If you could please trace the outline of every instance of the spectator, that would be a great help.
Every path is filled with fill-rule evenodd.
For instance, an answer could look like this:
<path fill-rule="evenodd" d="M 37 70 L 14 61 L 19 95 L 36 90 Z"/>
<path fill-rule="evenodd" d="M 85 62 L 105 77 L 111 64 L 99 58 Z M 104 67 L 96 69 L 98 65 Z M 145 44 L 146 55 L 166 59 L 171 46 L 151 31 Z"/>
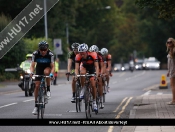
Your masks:
<path fill-rule="evenodd" d="M 167 42 L 166 43 L 167 50 L 168 54 L 167 56 L 168 62 L 168 70 L 167 77 L 170 77 L 170 83 L 172 90 L 172 101 L 168 102 L 168 105 L 175 105 L 175 40 L 172 38 L 168 38 Z"/>
<path fill-rule="evenodd" d="M 57 85 L 56 81 L 57 83 L 57 78 L 59 70 L 59 58 L 56 58 L 55 63 L 54 61 L 55 65 L 54 63 L 55 67 L 54 78 L 55 78 L 54 81 L 54 83 L 52 84 Z"/>

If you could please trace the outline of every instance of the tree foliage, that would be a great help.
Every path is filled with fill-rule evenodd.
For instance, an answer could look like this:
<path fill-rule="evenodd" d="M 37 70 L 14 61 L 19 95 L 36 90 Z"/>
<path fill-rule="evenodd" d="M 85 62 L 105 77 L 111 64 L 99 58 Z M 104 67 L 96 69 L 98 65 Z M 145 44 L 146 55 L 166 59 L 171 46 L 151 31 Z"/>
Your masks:
<path fill-rule="evenodd" d="M 143 9 L 146 8 L 152 8 L 158 11 L 159 13 L 159 18 L 170 19 L 174 18 L 175 16 L 175 10 L 174 5 L 175 7 L 175 1 L 173 0 L 135 0 L 135 3 Z"/>

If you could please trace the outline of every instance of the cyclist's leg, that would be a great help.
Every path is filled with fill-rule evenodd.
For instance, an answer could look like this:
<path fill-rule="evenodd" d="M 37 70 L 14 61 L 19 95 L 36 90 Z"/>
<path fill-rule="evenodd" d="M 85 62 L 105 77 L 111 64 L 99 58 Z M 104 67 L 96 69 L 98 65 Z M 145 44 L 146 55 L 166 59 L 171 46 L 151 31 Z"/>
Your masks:
<path fill-rule="evenodd" d="M 50 97 L 51 96 L 50 91 L 50 83 L 51 79 L 50 78 L 46 78 L 47 88 L 47 96 Z M 44 75 L 49 76 L 50 72 L 51 72 L 51 68 L 50 67 L 46 67 L 44 70 Z"/>
<path fill-rule="evenodd" d="M 81 77 L 80 79 L 82 90 L 81 88 L 80 98 L 83 98 L 84 97 L 85 85 L 85 77 Z M 86 68 L 81 65 L 80 66 L 80 74 L 82 75 L 86 74 Z"/>
<path fill-rule="evenodd" d="M 72 95 L 73 93 L 71 101 L 73 104 L 75 101 L 75 86 L 76 82 L 73 76 L 72 79 Z"/>
<path fill-rule="evenodd" d="M 96 89 L 97 91 L 96 86 L 96 82 L 93 76 L 92 78 L 91 76 L 90 80 L 92 88 L 92 92 L 93 100 L 94 110 L 96 111 L 97 110 L 96 97 Z"/>
<path fill-rule="evenodd" d="M 108 93 L 109 91 L 109 80 L 110 82 L 109 72 L 110 71 L 106 70 L 106 75 L 107 87 Z"/>
<path fill-rule="evenodd" d="M 36 77 L 35 80 L 35 84 L 34 95 L 35 99 L 34 97 L 35 101 L 35 105 L 34 109 L 32 113 L 36 115 L 37 113 L 37 105 L 38 99 L 37 101 L 38 93 L 40 85 L 41 81 L 40 83 L 41 79 L 41 77 Z M 43 73 L 44 69 L 40 67 L 37 67 L 36 70 L 36 75 L 43 75 Z"/>
<path fill-rule="evenodd" d="M 100 102 L 102 105 L 100 107 L 104 108 L 103 102 L 102 98 L 103 100 L 103 89 L 102 85 L 103 87 L 102 81 L 102 77 L 98 77 L 98 89 L 100 97 Z"/>

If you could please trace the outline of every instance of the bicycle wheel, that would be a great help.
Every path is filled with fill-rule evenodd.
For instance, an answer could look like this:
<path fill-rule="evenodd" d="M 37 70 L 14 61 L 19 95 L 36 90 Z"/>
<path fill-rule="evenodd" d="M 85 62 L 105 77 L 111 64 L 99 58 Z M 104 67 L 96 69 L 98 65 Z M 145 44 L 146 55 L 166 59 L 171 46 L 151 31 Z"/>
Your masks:
<path fill-rule="evenodd" d="M 96 101 L 97 107 L 97 111 L 95 111 L 95 114 L 97 114 L 100 106 L 99 107 L 100 103 L 100 97 L 98 92 L 97 91 Z"/>
<path fill-rule="evenodd" d="M 86 88 L 84 95 L 85 103 L 85 109 L 86 119 L 90 118 L 91 117 L 90 108 L 89 94 L 89 92 Z"/>
<path fill-rule="evenodd" d="M 41 119 L 45 118 L 44 117 L 45 105 L 45 99 L 43 95 L 41 98 L 42 101 L 40 102 L 42 102 L 41 107 Z"/>
<path fill-rule="evenodd" d="M 83 102 L 79 97 L 80 97 L 81 87 L 78 88 L 78 100 L 79 112 L 81 112 L 82 102 Z"/>
<path fill-rule="evenodd" d="M 76 83 L 75 90 L 75 99 L 76 103 L 75 101 L 76 105 L 76 112 L 79 112 L 79 94 L 78 85 Z"/>
<path fill-rule="evenodd" d="M 38 115 L 37 113 L 37 119 L 41 118 L 40 117 L 41 111 L 41 98 L 39 94 L 38 96 L 38 100 L 37 98 L 38 102 L 37 107 L 37 111 Z"/>

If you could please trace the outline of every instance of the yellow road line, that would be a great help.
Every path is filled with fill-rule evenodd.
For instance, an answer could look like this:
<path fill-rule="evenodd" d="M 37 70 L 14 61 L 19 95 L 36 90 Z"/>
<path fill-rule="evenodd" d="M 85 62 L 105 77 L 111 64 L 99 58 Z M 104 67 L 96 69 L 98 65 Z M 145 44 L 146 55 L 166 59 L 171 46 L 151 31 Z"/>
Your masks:
<path fill-rule="evenodd" d="M 130 101 L 133 97 L 130 97 L 127 101 L 125 105 L 123 106 L 121 111 L 120 111 L 116 117 L 116 119 L 120 118 L 120 116 L 124 111 L 126 107 L 129 103 Z"/>
<path fill-rule="evenodd" d="M 117 111 L 119 108 L 125 101 L 128 97 L 127 97 L 125 98 L 124 98 L 120 104 L 113 112 L 117 112 Z"/>
<path fill-rule="evenodd" d="M 108 131 L 109 132 L 113 132 L 113 130 L 114 126 L 109 126 Z"/>

